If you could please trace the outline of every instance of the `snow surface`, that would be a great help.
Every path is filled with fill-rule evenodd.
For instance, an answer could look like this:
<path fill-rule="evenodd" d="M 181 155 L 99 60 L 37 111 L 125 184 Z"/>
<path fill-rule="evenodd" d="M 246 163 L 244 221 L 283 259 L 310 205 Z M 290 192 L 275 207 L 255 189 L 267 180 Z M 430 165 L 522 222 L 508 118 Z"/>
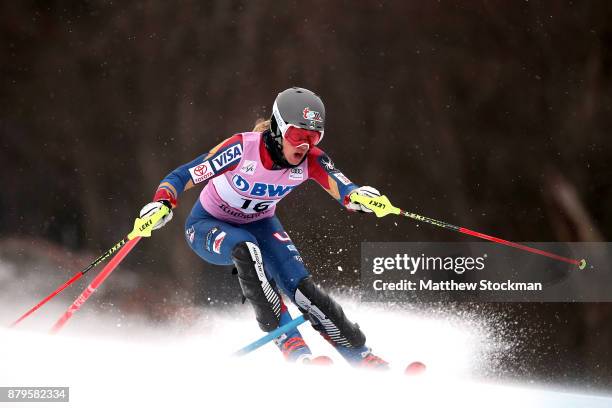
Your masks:
<path fill-rule="evenodd" d="M 197 309 L 186 325 L 178 315 L 175 324 L 156 325 L 132 315 L 125 316 L 115 307 L 101 309 L 94 302 L 78 312 L 58 336 L 45 333 L 67 305 L 59 301 L 37 312 L 16 329 L 0 328 L 0 386 L 70 386 L 70 407 L 140 406 L 155 407 L 267 407 L 278 405 L 297 407 L 329 406 L 466 407 L 611 407 L 612 398 L 584 395 L 533 385 L 507 384 L 500 380 L 484 382 L 472 373 L 494 373 L 499 369 L 496 355 L 514 345 L 502 336 L 499 325 L 489 320 L 451 312 L 428 314 L 399 307 L 360 303 L 347 299 L 341 299 L 347 313 L 362 326 L 376 352 L 394 364 L 392 372 L 382 373 L 351 369 L 307 324 L 300 329 L 315 353 L 330 355 L 337 363 L 332 367 L 312 367 L 291 365 L 284 362 L 275 346 L 270 344 L 242 358 L 228 357 L 231 353 L 261 336 L 247 305 L 222 309 Z M 12 300 L 8 304 L 6 296 L 0 303 L 2 321 L 9 323 L 34 303 Z M 405 377 L 401 370 L 414 359 L 428 364 L 428 372 L 420 377 Z"/>

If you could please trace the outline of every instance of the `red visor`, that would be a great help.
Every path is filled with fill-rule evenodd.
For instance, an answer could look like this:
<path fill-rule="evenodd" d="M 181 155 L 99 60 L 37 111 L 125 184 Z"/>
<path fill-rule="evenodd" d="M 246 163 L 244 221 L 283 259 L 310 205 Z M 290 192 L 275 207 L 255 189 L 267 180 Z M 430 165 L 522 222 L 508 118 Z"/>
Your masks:
<path fill-rule="evenodd" d="M 284 137 L 292 146 L 297 147 L 304 144 L 308 144 L 310 148 L 317 144 L 320 140 L 321 136 L 320 132 L 312 130 L 308 130 L 290 126 L 285 133 Z"/>

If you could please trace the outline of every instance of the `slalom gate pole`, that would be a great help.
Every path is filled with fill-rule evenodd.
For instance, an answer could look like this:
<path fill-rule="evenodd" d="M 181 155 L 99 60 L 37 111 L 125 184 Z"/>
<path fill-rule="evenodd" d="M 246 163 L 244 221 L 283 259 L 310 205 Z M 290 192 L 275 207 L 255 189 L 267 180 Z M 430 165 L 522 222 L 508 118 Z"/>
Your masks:
<path fill-rule="evenodd" d="M 109 263 L 105 267 L 94 279 L 90 285 L 77 297 L 73 303 L 58 320 L 51 329 L 51 333 L 56 333 L 63 328 L 66 323 L 72 316 L 87 300 L 93 293 L 104 281 L 135 246 L 142 237 L 150 237 L 153 227 L 160 220 L 169 213 L 169 209 L 164 206 L 157 212 L 150 217 L 142 218 L 137 218 L 134 223 L 134 227 L 127 237 L 127 241 Z"/>
<path fill-rule="evenodd" d="M 98 265 L 117 251 L 129 240 L 126 235 L 126 237 L 117 243 L 115 245 L 100 256 L 85 268 L 81 271 L 78 272 L 67 281 L 29 310 L 10 325 L 10 327 L 14 327 L 62 291 L 87 273 L 91 269 Z"/>
<path fill-rule="evenodd" d="M 461 233 L 511 247 L 543 256 L 577 266 L 581 270 L 585 269 L 587 263 L 585 259 L 578 260 L 565 257 L 549 252 L 545 251 L 478 232 L 462 227 L 457 226 L 403 210 L 393 206 L 386 196 L 370 197 L 354 193 L 350 197 L 351 201 L 359 203 L 363 205 L 374 212 L 378 218 L 390 214 L 401 215 L 419 221 L 428 223 L 432 225 Z"/>
<path fill-rule="evenodd" d="M 141 237 L 137 237 L 134 239 L 130 240 L 104 268 L 75 300 L 72 304 L 57 321 L 51 329 L 51 333 L 56 333 L 61 330 L 66 323 L 72 316 L 88 299 L 94 292 L 104 281 L 135 246 L 139 241 Z"/>
<path fill-rule="evenodd" d="M 258 340 L 244 347 L 233 354 L 233 356 L 242 356 L 247 354 L 257 349 L 276 338 L 287 332 L 292 330 L 298 326 L 306 321 L 304 315 L 300 315 L 300 316 L 270 332 Z"/>

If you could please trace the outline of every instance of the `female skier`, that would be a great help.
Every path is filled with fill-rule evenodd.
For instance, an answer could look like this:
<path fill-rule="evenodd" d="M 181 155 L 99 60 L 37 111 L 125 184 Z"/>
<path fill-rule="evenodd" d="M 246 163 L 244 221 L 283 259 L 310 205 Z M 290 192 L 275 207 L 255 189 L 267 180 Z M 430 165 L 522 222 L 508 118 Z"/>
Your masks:
<path fill-rule="evenodd" d="M 162 180 L 154 196 L 154 201 L 144 206 L 140 213 L 141 217 L 153 214 L 164 206 L 175 209 L 179 193 L 207 181 L 186 222 L 186 238 L 192 250 L 207 262 L 218 265 L 235 265 L 243 295 L 253 306 L 256 318 L 262 331 L 269 332 L 292 319 L 280 295 L 280 290 L 292 300 L 320 334 L 352 365 L 379 368 L 386 368 L 389 364 L 374 354 L 365 344 L 365 336 L 357 324 L 349 321 L 339 304 L 317 286 L 303 264 L 302 258 L 275 214 L 276 203 L 304 181 L 314 179 L 331 195 L 350 211 L 372 212 L 368 208 L 350 201 L 350 194 L 354 192 L 368 196 L 380 196 L 379 192 L 370 186 L 359 187 L 353 183 L 336 168 L 330 158 L 316 146 L 324 136 L 325 111 L 323 103 L 317 95 L 306 89 L 294 87 L 280 93 L 274 102 L 271 119 L 256 126 L 255 131 L 236 134 L 194 160 L 175 169 Z M 295 329 L 277 338 L 275 342 L 288 361 L 324 364 L 331 361 L 326 357 L 313 357 L 299 331 Z M 159 229 L 172 219 L 171 211 L 153 229 Z"/>

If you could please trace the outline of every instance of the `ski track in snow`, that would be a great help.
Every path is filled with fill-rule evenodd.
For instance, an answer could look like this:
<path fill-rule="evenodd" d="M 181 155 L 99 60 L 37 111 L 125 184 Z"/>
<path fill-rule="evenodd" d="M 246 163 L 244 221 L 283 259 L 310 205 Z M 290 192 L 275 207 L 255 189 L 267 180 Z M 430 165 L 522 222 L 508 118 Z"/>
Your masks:
<path fill-rule="evenodd" d="M 514 346 L 504 336 L 499 323 L 476 317 L 447 313 L 425 313 L 396 306 L 362 303 L 340 298 L 348 315 L 361 324 L 374 351 L 392 363 L 393 369 L 385 374 L 349 368 L 324 340 L 305 323 L 300 329 L 315 354 L 327 354 L 335 360 L 334 367 L 307 367 L 285 363 L 275 346 L 270 344 L 240 359 L 227 357 L 234 351 L 261 336 L 247 304 L 219 310 L 201 309 L 195 323 L 183 324 L 178 316 L 176 324 L 155 325 L 132 315 L 125 316 L 115 308 L 99 310 L 93 302 L 77 313 L 58 336 L 45 333 L 64 309 L 58 302 L 36 312 L 17 329 L 0 328 L 0 386 L 70 386 L 70 407 L 140 406 L 157 407 L 225 406 L 266 407 L 277 404 L 289 404 L 293 407 L 331 406 L 500 407 L 612 407 L 612 399 L 559 392 L 549 388 L 483 381 L 477 374 L 497 372 L 496 353 Z M 2 301 L 2 321 L 8 323 L 32 305 L 22 300 L 6 302 Z M 403 367 L 415 360 L 426 362 L 428 373 L 419 377 L 407 377 L 402 374 Z"/>

